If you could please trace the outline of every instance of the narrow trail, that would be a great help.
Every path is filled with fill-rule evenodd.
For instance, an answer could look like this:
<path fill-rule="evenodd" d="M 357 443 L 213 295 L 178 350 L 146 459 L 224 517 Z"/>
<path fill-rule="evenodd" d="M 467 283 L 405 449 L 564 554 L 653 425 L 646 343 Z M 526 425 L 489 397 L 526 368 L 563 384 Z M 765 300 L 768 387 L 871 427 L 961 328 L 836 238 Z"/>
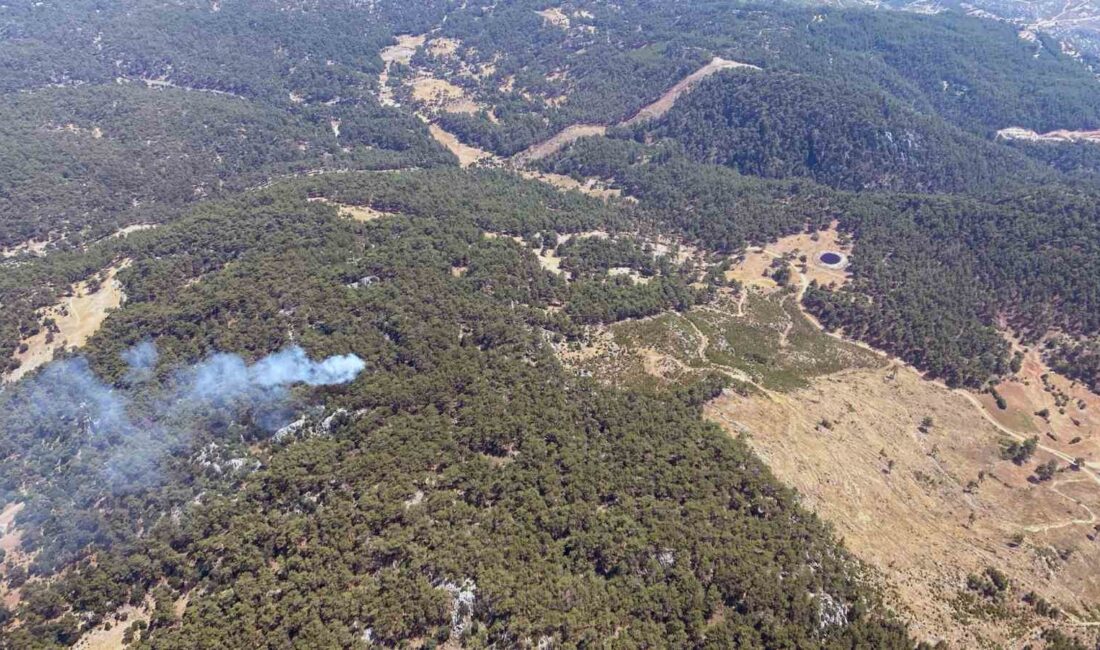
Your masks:
<path fill-rule="evenodd" d="M 709 347 L 710 343 L 709 337 L 705 334 L 702 331 L 690 318 L 685 315 L 684 318 L 692 328 L 700 340 L 696 350 L 696 354 L 704 364 L 708 362 L 706 351 Z"/>
<path fill-rule="evenodd" d="M 973 406 L 981 416 L 1001 433 L 1017 441 L 1025 441 L 1033 437 L 1013 430 L 997 421 L 972 392 L 959 388 L 951 388 L 941 381 L 929 379 L 921 372 L 909 364 L 869 345 L 826 330 L 816 318 L 804 309 L 802 300 L 809 285 L 807 275 L 795 268 L 800 280 L 796 303 L 801 313 L 818 329 L 837 340 L 856 346 L 871 352 L 886 360 L 889 365 L 898 365 L 916 373 L 925 381 L 933 384 L 951 393 L 961 396 Z M 1039 533 L 1066 527 L 1080 525 L 1095 525 L 1098 520 L 1096 514 L 1087 506 L 1059 491 L 1056 486 L 1075 482 L 1090 481 L 1100 487 L 1100 477 L 1097 473 L 1098 464 L 1094 462 L 1085 462 L 1081 478 L 1063 481 L 1048 487 L 1060 496 L 1070 500 L 1088 512 L 1089 517 L 1085 519 L 1073 519 L 1044 524 L 1021 526 L 1025 531 Z M 1077 460 L 1070 455 L 1041 443 L 1036 448 L 1072 466 Z M 773 251 L 763 248 L 764 253 L 774 258 L 783 257 Z"/>
<path fill-rule="evenodd" d="M 1040 533 L 1056 529 L 1079 525 L 1094 525 L 1097 521 L 1097 517 L 1093 510 L 1088 506 L 1060 491 L 1058 487 L 1062 485 L 1084 482 L 1086 478 L 1078 478 L 1076 479 L 1068 479 L 1056 482 L 1049 487 L 1051 491 L 1068 500 L 1084 510 L 1088 513 L 1088 519 L 1073 519 L 1059 522 L 1044 524 L 1037 524 L 1022 527 L 1024 531 L 1034 533 Z"/>

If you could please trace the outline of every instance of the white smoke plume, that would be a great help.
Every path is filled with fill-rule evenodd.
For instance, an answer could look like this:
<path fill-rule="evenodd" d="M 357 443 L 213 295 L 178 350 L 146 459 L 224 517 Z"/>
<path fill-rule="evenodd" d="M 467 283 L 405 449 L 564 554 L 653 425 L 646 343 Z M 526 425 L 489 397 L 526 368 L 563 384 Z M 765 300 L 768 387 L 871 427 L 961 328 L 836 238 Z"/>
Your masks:
<path fill-rule="evenodd" d="M 116 491 L 127 491 L 157 482 L 161 459 L 193 439 L 195 423 L 208 418 L 234 418 L 245 412 L 251 421 L 272 432 L 293 419 L 288 388 L 294 385 L 326 386 L 349 383 L 365 369 L 365 362 L 355 355 L 333 356 L 320 361 L 310 360 L 303 349 L 296 346 L 271 354 L 251 365 L 235 354 L 215 354 L 193 366 L 176 371 L 165 387 L 150 382 L 159 357 L 154 343 L 144 341 L 121 354 L 129 368 L 123 381 L 131 387 L 141 386 L 141 393 L 116 389 L 96 377 L 86 360 L 80 357 L 57 361 L 13 386 L 11 397 L 0 406 L 0 434 L 30 444 L 61 433 L 79 438 L 77 449 L 88 447 L 106 452 L 101 470 Z"/>
<path fill-rule="evenodd" d="M 155 345 L 150 341 L 145 341 L 128 349 L 121 354 L 121 358 L 127 363 L 129 369 L 124 379 L 128 384 L 135 384 L 143 382 L 151 378 L 159 358 L 159 354 Z"/>

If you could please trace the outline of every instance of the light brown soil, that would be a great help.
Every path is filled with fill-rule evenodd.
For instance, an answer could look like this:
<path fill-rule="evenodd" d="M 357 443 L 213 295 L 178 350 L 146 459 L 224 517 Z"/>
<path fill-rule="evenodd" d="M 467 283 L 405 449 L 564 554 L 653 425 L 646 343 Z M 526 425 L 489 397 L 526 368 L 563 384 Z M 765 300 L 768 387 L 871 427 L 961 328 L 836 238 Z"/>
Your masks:
<path fill-rule="evenodd" d="M 608 127 L 600 125 L 582 125 L 571 125 L 547 140 L 536 144 L 512 157 L 512 162 L 517 166 L 523 166 L 529 163 L 549 156 L 571 143 L 583 137 L 603 135 Z"/>
<path fill-rule="evenodd" d="M 701 81 L 719 71 L 738 68 L 752 70 L 760 70 L 758 66 L 723 59 L 716 57 L 708 63 L 677 83 L 657 100 L 641 109 L 632 117 L 625 121 L 622 125 L 627 126 L 662 116 L 667 113 L 682 95 L 690 90 Z"/>
<path fill-rule="evenodd" d="M 379 99 L 381 104 L 390 106 L 394 105 L 393 92 L 389 85 L 390 69 L 393 63 L 409 65 L 413 56 L 418 48 L 423 45 L 426 39 L 425 35 L 401 35 L 396 38 L 397 44 L 381 49 L 380 56 L 384 63 L 383 69 L 379 76 Z"/>
<path fill-rule="evenodd" d="M 109 236 L 112 238 L 123 238 L 131 233 L 158 228 L 158 224 L 133 224 L 122 228 Z"/>
<path fill-rule="evenodd" d="M 1042 444 L 1071 458 L 1081 457 L 1090 463 L 1100 462 L 1100 397 L 1086 388 L 1050 370 L 1042 360 L 1037 349 L 1029 349 L 1026 354 L 1019 373 L 997 385 L 996 389 L 1008 404 L 1005 410 L 999 409 L 992 395 L 979 395 L 978 398 L 990 416 L 1000 424 L 1021 433 L 1038 435 Z M 1036 414 L 1044 409 L 1050 413 L 1047 420 Z M 1064 396 L 1063 406 L 1058 406 L 1058 396 Z"/>
<path fill-rule="evenodd" d="M 1029 141 L 1063 143 L 1074 142 L 1081 142 L 1100 143 L 1100 130 L 1086 131 L 1057 130 L 1041 134 L 1031 130 L 1018 127 L 1011 127 L 997 131 L 997 138 L 1008 140 L 1025 140 Z"/>
<path fill-rule="evenodd" d="M 119 609 L 114 616 L 108 618 L 112 626 L 110 630 L 106 630 L 103 624 L 84 634 L 73 647 L 76 650 L 116 650 L 125 646 L 122 641 L 126 629 L 136 621 L 148 621 L 151 617 L 151 603 L 145 603 L 141 608 L 127 605 Z M 125 617 L 125 622 L 121 619 Z"/>
<path fill-rule="evenodd" d="M 946 639 L 956 647 L 976 647 L 990 641 L 1018 648 L 1036 632 L 1041 621 L 1032 621 L 1017 633 L 1002 621 L 959 620 L 951 603 L 970 573 L 992 566 L 1007 572 L 1022 591 L 1034 590 L 1059 605 L 1078 609 L 1100 598 L 1100 579 L 1092 568 L 1100 561 L 1100 546 L 1089 541 L 1091 513 L 1100 506 L 1100 494 L 1084 472 L 1062 471 L 1052 484 L 1031 485 L 1027 480 L 1032 467 L 1021 468 L 1000 459 L 1001 433 L 962 395 L 924 380 L 908 369 L 892 365 L 889 369 L 848 371 L 814 380 L 809 388 L 786 394 L 724 395 L 706 407 L 707 416 L 733 433 L 749 432 L 751 444 L 780 479 L 799 490 L 805 504 L 833 525 L 853 552 L 882 571 L 893 590 L 893 599 L 920 639 Z M 1037 558 L 1037 548 L 1074 548 L 1071 559 L 1052 568 Z M 1011 549 L 1006 541 L 1016 533 L 1026 534 L 1024 545 Z M 918 432 L 919 422 L 927 415 L 935 421 L 928 433 Z"/>
<path fill-rule="evenodd" d="M 808 379 L 808 387 L 769 389 L 737 369 L 716 364 L 710 353 L 715 344 L 691 317 L 663 316 L 675 320 L 659 341 L 660 329 L 623 347 L 611 327 L 590 332 L 587 346 L 556 346 L 563 363 L 609 383 L 676 382 L 705 369 L 722 371 L 754 388 L 747 396 L 730 391 L 706 407 L 707 416 L 734 434 L 748 432 L 751 444 L 781 480 L 798 490 L 803 501 L 842 535 L 848 548 L 877 570 L 887 599 L 920 639 L 947 640 L 954 647 L 1025 647 L 1045 627 L 1059 627 L 1088 639 L 1100 629 L 1088 607 L 1100 601 L 1100 542 L 1095 541 L 1100 515 L 1100 480 L 1093 465 L 1074 471 L 1065 461 L 1079 455 L 1091 459 L 1094 421 L 1083 416 L 1075 400 L 1084 399 L 1088 415 L 1100 418 L 1099 398 L 1061 378 L 1047 377 L 1053 391 L 1044 390 L 1040 377 L 1046 370 L 1032 352 L 1021 373 L 1029 383 L 1008 385 L 1030 399 L 1014 407 L 1017 414 L 1049 407 L 1057 441 L 1044 436 L 1034 457 L 1021 467 L 1001 458 L 1002 444 L 1026 436 L 984 410 L 977 395 L 923 379 L 917 371 L 878 352 L 879 369 L 852 369 L 873 359 L 829 375 Z M 809 263 L 804 274 L 796 258 L 791 265 L 802 291 L 812 277 L 821 282 L 845 282 L 845 273 L 811 263 L 825 249 L 848 253 L 832 228 L 814 238 L 801 233 L 748 255 L 748 260 L 730 272 L 754 286 L 716 305 L 697 308 L 697 314 L 718 308 L 727 318 L 752 318 L 744 296 L 774 294 L 775 284 L 759 275 L 777 256 L 807 254 Z M 960 605 L 968 574 L 981 572 L 988 566 L 1007 572 L 1013 583 L 1005 620 Z M 1021 596 L 1033 590 L 1064 610 L 1057 622 L 1037 615 Z M 1056 457 L 1062 466 L 1052 481 L 1030 482 L 1036 465 Z M 1070 395 L 1072 407 L 1060 415 L 1053 404 L 1057 390 Z M 1072 427 L 1083 439 L 1071 446 L 1063 428 Z M 933 426 L 923 433 L 919 428 L 924 417 L 932 417 Z M 777 332 L 783 348 L 791 327 Z M 1008 394 L 1010 406 L 1024 397 Z"/>
<path fill-rule="evenodd" d="M 461 44 L 460 40 L 452 38 L 442 37 L 433 39 L 427 43 L 427 48 L 430 55 L 439 58 L 450 58 L 454 57 Z"/>
<path fill-rule="evenodd" d="M 368 205 L 354 205 L 341 203 L 330 201 L 323 197 L 309 199 L 310 202 L 325 203 L 338 208 L 339 215 L 356 221 L 365 222 L 376 220 L 388 216 L 393 216 L 393 213 L 377 210 Z"/>
<path fill-rule="evenodd" d="M 22 532 L 15 528 L 13 523 L 15 518 L 24 507 L 24 502 L 8 504 L 0 513 L 0 547 L 5 553 L 5 561 L 0 564 L 0 604 L 11 610 L 20 602 L 20 589 L 8 590 L 3 578 L 11 568 L 18 566 L 26 566 L 31 560 L 19 550 L 22 536 Z"/>
<path fill-rule="evenodd" d="M 605 199 L 621 196 L 621 190 L 608 188 L 597 179 L 587 179 L 583 184 L 571 177 L 557 174 L 527 170 L 520 170 L 519 174 L 525 178 L 545 182 L 565 191 L 575 190 L 594 197 Z"/>
<path fill-rule="evenodd" d="M 33 239 L 8 248 L 0 249 L 0 258 L 8 258 L 27 253 L 37 256 L 43 256 L 46 252 L 46 248 L 50 245 L 50 240 L 33 240 Z"/>
<path fill-rule="evenodd" d="M 569 278 L 569 274 L 560 268 L 561 259 L 556 253 L 556 249 L 548 248 L 544 248 L 540 250 L 532 250 L 536 257 L 540 265 L 543 269 L 564 277 Z M 511 239 L 524 248 L 529 248 L 529 245 L 523 237 L 513 235 L 513 236 L 492 232 L 485 232 L 484 237 L 491 239 L 506 237 Z"/>
<path fill-rule="evenodd" d="M 411 81 L 414 99 L 419 102 L 444 105 L 452 101 L 461 100 L 464 96 L 463 89 L 447 81 L 426 76 L 421 76 Z"/>
<path fill-rule="evenodd" d="M 778 288 L 774 280 L 764 275 L 775 259 L 788 255 L 793 256 L 791 267 L 804 286 L 812 279 L 826 285 L 833 283 L 840 287 L 848 282 L 849 275 L 845 270 L 828 268 L 819 262 L 820 255 L 828 251 L 839 252 L 849 256 L 851 252 L 851 243 L 842 244 L 838 241 L 840 236 L 835 222 L 829 229 L 812 233 L 802 233 L 783 238 L 763 248 L 754 247 L 747 250 L 742 260 L 726 272 L 726 280 L 736 280 L 747 286 L 754 286 L 766 291 Z M 805 272 L 799 259 L 801 255 L 806 255 Z"/>
<path fill-rule="evenodd" d="M 770 256 L 762 249 L 749 249 L 738 263 L 734 265 L 724 274 L 727 281 L 735 280 L 747 287 L 757 287 L 763 290 L 768 291 L 778 288 L 777 283 L 765 274 L 774 258 Z"/>
<path fill-rule="evenodd" d="M 55 333 L 52 342 L 47 342 L 48 334 L 45 328 L 37 334 L 21 341 L 29 347 L 25 352 L 17 352 L 14 357 L 21 361 L 21 366 L 4 376 L 3 381 L 16 381 L 28 372 L 51 361 L 56 351 L 66 348 L 78 348 L 84 345 L 88 338 L 98 330 L 110 311 L 121 306 L 126 297 L 121 286 L 115 279 L 118 271 L 129 265 L 128 259 L 101 272 L 102 281 L 100 289 L 94 293 L 88 293 L 88 280 L 72 286 L 72 296 L 55 306 L 43 310 L 40 316 L 54 318 L 59 332 Z"/>
<path fill-rule="evenodd" d="M 490 160 L 494 158 L 493 154 L 461 142 L 457 137 L 433 123 L 428 126 L 432 136 L 454 154 L 459 160 L 461 167 L 469 167 L 479 162 Z"/>
<path fill-rule="evenodd" d="M 412 57 L 418 48 L 423 45 L 426 39 L 426 35 L 401 35 L 396 37 L 397 42 L 396 44 L 385 48 L 380 52 L 380 56 L 384 63 L 388 63 L 395 62 L 407 65 L 411 62 Z"/>
<path fill-rule="evenodd" d="M 661 116 L 667 112 L 681 95 L 689 90 L 701 80 L 721 70 L 736 68 L 754 69 L 759 70 L 756 66 L 730 61 L 716 57 L 710 62 L 681 80 L 654 102 L 641 109 L 636 115 L 621 124 L 627 125 Z M 608 127 L 603 125 L 585 124 L 578 124 L 570 126 L 545 141 L 538 143 L 512 157 L 513 164 L 520 167 L 553 154 L 569 144 L 583 137 L 603 135 Z M 549 21 L 551 15 L 555 16 L 559 15 L 568 22 L 567 17 L 558 10 L 551 9 L 539 13 Z"/>

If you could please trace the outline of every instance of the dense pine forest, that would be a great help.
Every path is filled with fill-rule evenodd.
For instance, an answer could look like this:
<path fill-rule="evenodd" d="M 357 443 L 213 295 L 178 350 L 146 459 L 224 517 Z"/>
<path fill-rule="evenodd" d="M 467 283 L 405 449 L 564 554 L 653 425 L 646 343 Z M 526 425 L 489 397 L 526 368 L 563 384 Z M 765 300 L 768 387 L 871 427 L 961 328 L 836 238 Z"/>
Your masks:
<path fill-rule="evenodd" d="M 702 417 L 708 400 L 744 387 L 717 373 L 658 388 L 611 386 L 565 367 L 555 353 L 603 326 L 693 309 L 740 290 L 722 274 L 751 247 L 833 226 L 851 246 L 849 283 L 788 287 L 821 326 L 890 353 L 951 386 L 984 389 L 1020 366 L 1009 337 L 1039 348 L 1053 370 L 1100 391 L 1100 144 L 1004 141 L 999 129 L 1100 129 L 1100 86 L 1086 59 L 1069 56 L 1049 34 L 1023 40 L 1011 24 L 962 15 L 735 1 L 511 2 L 300 0 L 16 1 L 0 9 L 0 375 L 23 370 L 29 340 L 58 335 L 56 306 L 114 280 L 125 297 L 80 348 L 62 346 L 51 361 L 0 387 L 0 512 L 15 512 L 0 551 L 0 648 L 71 648 L 90 631 L 123 626 L 128 647 L 143 648 L 923 648 L 863 565 L 748 446 Z M 750 65 L 703 78 L 654 119 L 624 122 L 714 57 Z M 507 158 L 578 123 L 607 127 L 519 170 Z M 419 100 L 404 82 L 430 75 L 454 84 L 476 108 L 455 111 Z M 598 198 L 532 178 L 535 171 L 600 182 L 618 196 Z M 414 45 L 406 63 L 379 54 L 417 33 L 455 41 L 453 49 Z M 438 130 L 486 152 L 483 165 L 462 165 Z M 1086 647 L 1054 630 L 1048 647 Z M 270 378 L 284 361 L 309 371 Z M 348 361 L 351 373 L 325 374 Z"/>

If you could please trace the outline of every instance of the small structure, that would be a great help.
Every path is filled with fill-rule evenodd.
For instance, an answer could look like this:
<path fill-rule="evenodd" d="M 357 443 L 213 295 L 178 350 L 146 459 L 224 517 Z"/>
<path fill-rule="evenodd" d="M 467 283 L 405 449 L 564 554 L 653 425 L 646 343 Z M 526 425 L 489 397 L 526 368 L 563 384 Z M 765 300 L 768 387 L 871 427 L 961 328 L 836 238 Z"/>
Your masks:
<path fill-rule="evenodd" d="M 820 254 L 817 261 L 822 266 L 826 268 L 839 270 L 845 268 L 848 264 L 848 259 L 846 255 L 842 253 L 833 251 L 827 251 Z"/>

